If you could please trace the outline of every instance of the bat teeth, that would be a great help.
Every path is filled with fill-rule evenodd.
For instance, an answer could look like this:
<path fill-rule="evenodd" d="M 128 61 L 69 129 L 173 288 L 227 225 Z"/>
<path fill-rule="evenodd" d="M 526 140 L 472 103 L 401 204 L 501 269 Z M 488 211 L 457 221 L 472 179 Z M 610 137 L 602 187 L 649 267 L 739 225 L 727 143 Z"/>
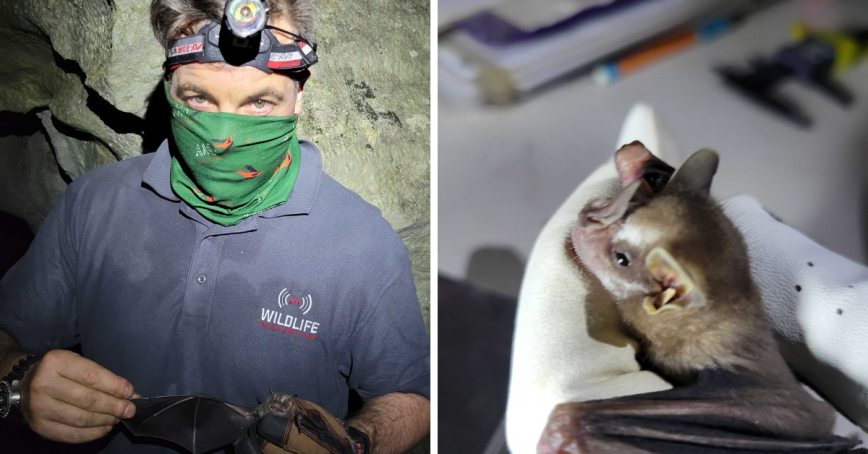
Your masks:
<path fill-rule="evenodd" d="M 662 293 L 661 298 L 662 298 L 661 302 L 661 306 L 666 304 L 674 298 L 677 294 L 677 290 L 674 288 L 668 288 Z"/>
<path fill-rule="evenodd" d="M 653 295 L 646 295 L 643 300 L 643 307 L 648 314 L 655 314 L 665 309 L 684 309 L 678 304 L 668 304 L 677 300 L 678 292 L 675 288 L 668 288 L 661 293 Z"/>

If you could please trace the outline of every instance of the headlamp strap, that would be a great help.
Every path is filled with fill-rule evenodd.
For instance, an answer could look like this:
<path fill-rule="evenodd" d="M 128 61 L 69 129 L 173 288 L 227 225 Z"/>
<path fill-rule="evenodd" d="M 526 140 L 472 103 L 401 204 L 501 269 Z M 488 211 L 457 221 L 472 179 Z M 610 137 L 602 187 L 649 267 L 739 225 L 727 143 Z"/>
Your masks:
<path fill-rule="evenodd" d="M 309 67 L 317 61 L 316 56 L 311 46 L 304 42 L 299 41 L 298 44 L 294 43 L 283 45 L 273 47 L 269 58 L 268 67 L 274 70 L 289 70 L 301 67 Z"/>
<path fill-rule="evenodd" d="M 267 26 L 262 32 L 269 35 L 269 40 L 272 44 L 268 52 L 267 64 L 261 53 L 256 59 L 257 63 L 252 61 L 245 64 L 255 66 L 267 72 L 276 71 L 285 71 L 292 72 L 305 70 L 317 62 L 316 44 L 310 42 L 302 36 L 271 26 Z M 213 23 L 202 28 L 196 35 L 180 38 L 171 42 L 167 50 L 167 58 L 163 68 L 170 70 L 180 65 L 195 62 L 205 63 L 219 61 L 225 61 L 219 52 L 206 51 L 206 41 L 213 28 L 219 25 Z M 273 29 L 292 37 L 294 42 L 287 44 L 280 44 L 269 29 Z"/>
<path fill-rule="evenodd" d="M 195 35 L 188 37 L 184 37 L 172 42 L 167 52 L 167 59 L 165 64 L 168 69 L 176 65 L 198 61 L 204 57 L 204 44 L 205 36 L 201 35 Z"/>

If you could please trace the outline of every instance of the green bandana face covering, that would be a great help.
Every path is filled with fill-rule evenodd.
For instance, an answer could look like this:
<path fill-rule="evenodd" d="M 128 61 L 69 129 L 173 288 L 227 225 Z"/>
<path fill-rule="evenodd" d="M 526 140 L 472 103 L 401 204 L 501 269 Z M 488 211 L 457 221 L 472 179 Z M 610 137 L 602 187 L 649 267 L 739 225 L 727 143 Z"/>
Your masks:
<path fill-rule="evenodd" d="M 169 81 L 165 85 L 166 96 L 172 111 L 172 130 L 178 156 L 172 155 L 171 186 L 176 194 L 206 218 L 223 226 L 235 225 L 245 218 L 286 202 L 297 178 L 300 165 L 300 148 L 296 135 L 297 116 L 279 117 L 248 116 L 229 113 L 212 113 L 195 110 L 176 102 L 169 94 Z"/>

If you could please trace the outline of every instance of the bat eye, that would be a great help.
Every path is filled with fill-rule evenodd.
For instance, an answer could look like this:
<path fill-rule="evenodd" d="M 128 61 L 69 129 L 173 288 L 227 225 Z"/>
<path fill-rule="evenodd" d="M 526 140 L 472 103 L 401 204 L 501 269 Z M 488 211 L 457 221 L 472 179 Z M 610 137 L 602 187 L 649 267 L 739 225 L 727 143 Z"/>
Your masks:
<path fill-rule="evenodd" d="M 625 252 L 615 251 L 615 263 L 620 266 L 626 267 L 630 265 L 631 263 L 629 254 Z"/>

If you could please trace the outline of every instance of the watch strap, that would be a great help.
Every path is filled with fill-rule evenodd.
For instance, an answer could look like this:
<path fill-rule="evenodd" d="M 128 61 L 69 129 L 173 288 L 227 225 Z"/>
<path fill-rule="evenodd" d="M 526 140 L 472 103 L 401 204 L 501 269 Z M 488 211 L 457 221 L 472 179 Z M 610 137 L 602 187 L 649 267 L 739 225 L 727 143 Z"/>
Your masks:
<path fill-rule="evenodd" d="M 12 367 L 12 371 L 0 381 L 0 396 L 4 397 L 0 403 L 0 419 L 13 420 L 21 420 L 20 413 L 15 410 L 20 402 L 20 395 L 16 395 L 18 392 L 18 386 L 12 386 L 19 384 L 24 375 L 29 368 L 41 358 L 40 356 L 29 354 Z"/>
<path fill-rule="evenodd" d="M 4 381 L 8 381 L 10 383 L 16 380 L 21 380 L 28 369 L 42 357 L 30 354 L 24 358 L 19 361 L 18 364 L 13 366 L 11 371 L 5 378 L 4 376 Z"/>

